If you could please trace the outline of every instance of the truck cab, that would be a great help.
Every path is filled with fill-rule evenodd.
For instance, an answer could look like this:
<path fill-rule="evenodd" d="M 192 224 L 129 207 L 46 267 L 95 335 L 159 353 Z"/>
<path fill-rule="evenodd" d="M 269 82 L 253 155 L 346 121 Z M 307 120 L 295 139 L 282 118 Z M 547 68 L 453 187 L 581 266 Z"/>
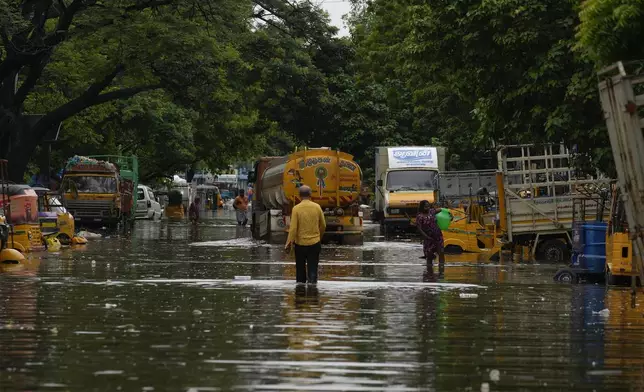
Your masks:
<path fill-rule="evenodd" d="M 444 169 L 445 149 L 440 147 L 420 146 L 416 147 L 376 147 L 376 169 L 375 216 L 385 231 L 400 230 L 405 230 L 414 225 L 419 203 L 424 199 L 432 203 L 439 201 L 439 172 Z"/>
<path fill-rule="evenodd" d="M 115 227 L 119 222 L 133 218 L 137 199 L 136 189 L 138 185 L 138 162 L 135 157 L 115 156 L 95 156 L 85 157 L 75 156 L 68 161 L 63 175 L 62 186 L 63 204 L 76 220 L 86 224 L 93 223 L 104 224 L 109 227 Z"/>

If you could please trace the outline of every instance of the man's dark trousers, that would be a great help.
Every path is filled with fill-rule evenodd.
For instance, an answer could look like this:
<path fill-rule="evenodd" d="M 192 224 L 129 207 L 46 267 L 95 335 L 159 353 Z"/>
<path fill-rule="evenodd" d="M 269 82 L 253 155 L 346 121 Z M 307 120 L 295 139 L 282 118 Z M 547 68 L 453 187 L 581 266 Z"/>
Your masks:
<path fill-rule="evenodd" d="M 295 244 L 296 270 L 296 279 L 297 283 L 317 283 L 318 277 L 318 271 L 319 257 L 321 249 L 321 244 L 318 242 L 317 244 L 306 246 Z"/>

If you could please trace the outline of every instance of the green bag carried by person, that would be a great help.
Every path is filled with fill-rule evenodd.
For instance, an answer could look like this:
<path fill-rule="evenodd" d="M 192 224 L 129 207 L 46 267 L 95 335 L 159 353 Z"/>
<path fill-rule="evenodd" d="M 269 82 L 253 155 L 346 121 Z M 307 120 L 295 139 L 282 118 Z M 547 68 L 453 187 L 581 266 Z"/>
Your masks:
<path fill-rule="evenodd" d="M 447 208 L 442 208 L 440 212 L 439 213 L 434 216 L 436 216 L 436 220 L 438 227 L 442 230 L 447 230 L 452 220 L 452 216 Z"/>

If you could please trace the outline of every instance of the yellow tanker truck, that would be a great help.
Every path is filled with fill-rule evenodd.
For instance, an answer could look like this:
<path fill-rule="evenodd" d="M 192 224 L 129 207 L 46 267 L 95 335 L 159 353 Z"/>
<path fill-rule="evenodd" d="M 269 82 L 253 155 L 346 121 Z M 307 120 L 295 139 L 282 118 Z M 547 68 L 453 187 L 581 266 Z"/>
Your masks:
<path fill-rule="evenodd" d="M 284 238 L 288 230 L 292 208 L 300 202 L 298 189 L 302 184 L 312 187 L 312 200 L 322 207 L 326 218 L 327 228 L 322 241 L 333 240 L 343 244 L 361 244 L 363 239 L 363 218 L 359 208 L 362 174 L 360 167 L 353 159 L 352 155 L 326 148 L 318 148 L 299 151 L 287 156 L 277 157 L 264 157 L 257 161 L 253 172 L 248 179 L 255 184 L 255 195 L 252 207 L 252 220 L 251 227 L 255 239 Z"/>

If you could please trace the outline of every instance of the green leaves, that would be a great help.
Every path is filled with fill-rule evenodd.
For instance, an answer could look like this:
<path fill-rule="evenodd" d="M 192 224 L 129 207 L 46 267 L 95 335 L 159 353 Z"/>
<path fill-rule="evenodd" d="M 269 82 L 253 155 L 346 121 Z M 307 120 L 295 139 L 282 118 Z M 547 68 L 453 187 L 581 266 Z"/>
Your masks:
<path fill-rule="evenodd" d="M 410 0 L 377 0 L 362 2 L 355 0 L 359 13 L 353 17 L 354 40 L 358 57 L 358 79 L 398 85 L 388 106 L 410 113 L 412 120 L 408 129 L 402 119 L 397 125 L 402 140 L 415 144 L 428 143 L 435 137 L 448 147 L 453 168 L 466 167 L 470 162 L 479 168 L 490 163 L 483 159 L 492 142 L 509 144 L 563 141 L 586 148 L 599 145 L 608 145 L 606 135 L 596 131 L 602 124 L 592 63 L 580 53 L 573 51 L 578 20 L 576 3 L 566 0 L 440 0 L 430 2 Z"/>
<path fill-rule="evenodd" d="M 644 38 L 644 0 L 588 0 L 581 3 L 580 17 L 581 21 L 577 34 L 579 41 L 578 48 L 602 66 L 618 61 L 638 60 L 644 57 L 644 49 L 641 44 Z"/>

